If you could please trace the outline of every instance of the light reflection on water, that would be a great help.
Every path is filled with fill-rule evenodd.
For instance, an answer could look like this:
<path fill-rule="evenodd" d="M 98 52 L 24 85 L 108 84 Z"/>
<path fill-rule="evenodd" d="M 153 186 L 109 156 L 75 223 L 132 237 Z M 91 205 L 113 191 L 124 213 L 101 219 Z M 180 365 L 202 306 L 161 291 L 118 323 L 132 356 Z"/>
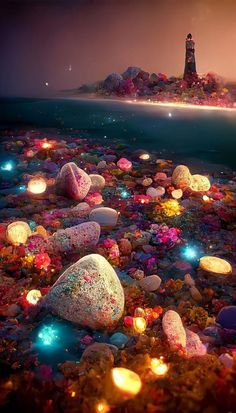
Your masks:
<path fill-rule="evenodd" d="M 11 126 L 26 126 L 44 128 L 61 128 L 66 129 L 68 133 L 74 129 L 81 130 L 81 136 L 110 140 L 119 139 L 134 149 L 141 148 L 159 153 L 161 157 L 174 159 L 175 161 L 198 165 L 198 170 L 211 164 L 218 164 L 217 170 L 223 165 L 236 169 L 236 111 L 207 110 L 196 110 L 169 106 L 165 107 L 148 104 L 133 104 L 111 100 L 72 99 L 58 98 L 49 99 L 31 98 L 9 98 L 0 100 L 0 127 Z"/>

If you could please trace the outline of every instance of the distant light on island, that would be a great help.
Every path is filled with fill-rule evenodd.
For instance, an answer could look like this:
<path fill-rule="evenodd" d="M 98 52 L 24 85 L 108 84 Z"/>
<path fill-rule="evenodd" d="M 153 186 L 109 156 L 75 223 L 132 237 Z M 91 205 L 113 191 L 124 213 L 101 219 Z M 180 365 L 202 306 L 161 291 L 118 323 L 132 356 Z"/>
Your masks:
<path fill-rule="evenodd" d="M 236 111 L 236 107 L 231 108 L 227 107 L 214 106 L 202 105 L 198 105 L 185 103 L 165 102 L 159 102 L 140 100 L 132 100 L 128 99 L 130 100 L 125 100 L 126 103 L 133 104 L 147 105 L 163 107 L 170 107 L 182 109 L 191 109 L 208 110 L 229 111 Z M 172 115 L 168 117 L 170 117 L 173 115 L 171 114 Z"/>

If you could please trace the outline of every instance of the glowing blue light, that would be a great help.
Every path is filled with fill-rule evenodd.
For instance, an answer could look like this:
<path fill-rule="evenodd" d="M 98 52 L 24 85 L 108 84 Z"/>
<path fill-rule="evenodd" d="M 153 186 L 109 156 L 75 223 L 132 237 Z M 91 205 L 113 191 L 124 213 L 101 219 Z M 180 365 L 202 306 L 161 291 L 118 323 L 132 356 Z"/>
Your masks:
<path fill-rule="evenodd" d="M 20 187 L 19 185 L 19 190 L 20 192 L 24 192 L 26 190 L 26 186 L 25 185 L 21 185 Z"/>
<path fill-rule="evenodd" d="M 186 246 L 183 251 L 183 255 L 185 259 L 189 260 L 193 260 L 198 258 L 198 254 L 199 255 L 197 250 L 196 249 L 196 248 L 190 246 Z"/>
<path fill-rule="evenodd" d="M 57 334 L 58 334 L 58 331 L 51 325 L 43 326 L 41 330 L 38 334 L 38 338 L 40 339 L 41 344 L 42 344 L 46 346 L 51 346 L 55 344 L 58 340 L 59 338 Z"/>
<path fill-rule="evenodd" d="M 130 197 L 130 195 L 128 191 L 124 190 L 123 191 L 122 190 L 120 194 L 123 199 L 126 199 Z"/>
<path fill-rule="evenodd" d="M 14 166 L 12 162 L 10 161 L 5 162 L 2 166 L 1 164 L 1 170 L 4 171 L 12 171 L 12 170 Z"/>

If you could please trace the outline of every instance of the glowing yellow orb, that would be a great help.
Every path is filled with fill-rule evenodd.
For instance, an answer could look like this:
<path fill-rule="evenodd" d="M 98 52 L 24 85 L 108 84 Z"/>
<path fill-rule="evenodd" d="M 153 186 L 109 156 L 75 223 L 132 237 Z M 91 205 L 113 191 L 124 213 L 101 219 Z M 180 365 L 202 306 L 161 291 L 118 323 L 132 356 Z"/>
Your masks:
<path fill-rule="evenodd" d="M 144 160 L 149 160 L 150 159 L 150 155 L 148 153 L 144 153 L 140 155 L 139 158 L 139 159 Z"/>
<path fill-rule="evenodd" d="M 13 245 L 25 244 L 26 243 L 28 238 L 31 234 L 31 230 L 29 226 L 26 222 L 22 221 L 16 221 L 10 224 L 9 224 L 6 231 L 6 235 L 7 241 Z"/>
<path fill-rule="evenodd" d="M 176 189 L 172 191 L 171 194 L 174 199 L 179 199 L 183 196 L 183 192 L 182 189 Z"/>
<path fill-rule="evenodd" d="M 33 305 L 36 305 L 41 298 L 42 298 L 42 294 L 41 294 L 40 290 L 32 289 L 34 290 L 29 291 L 26 297 L 27 302 Z"/>
<path fill-rule="evenodd" d="M 213 256 L 205 256 L 200 259 L 200 268 L 205 271 L 215 274 L 224 275 L 230 275 L 232 272 L 232 268 L 231 264 L 227 261 L 223 259 Z"/>
<path fill-rule="evenodd" d="M 112 378 L 113 382 L 118 389 L 130 397 L 134 397 L 135 396 L 140 392 L 142 385 L 141 379 L 140 379 L 139 375 L 132 371 L 128 369 L 120 367 L 117 367 L 112 369 Z"/>
<path fill-rule="evenodd" d="M 28 191 L 32 193 L 33 194 L 40 194 L 44 193 L 47 187 L 47 185 L 45 179 L 41 177 L 33 177 L 28 183 Z"/>
<path fill-rule="evenodd" d="M 152 358 L 151 362 L 151 366 L 150 366 L 153 373 L 158 376 L 162 376 L 166 374 L 168 370 L 168 366 L 167 364 L 163 362 L 162 358 L 158 359 L 159 358 Z"/>
<path fill-rule="evenodd" d="M 204 196 L 202 197 L 203 201 L 207 202 L 211 199 L 206 195 L 202 195 Z"/>
<path fill-rule="evenodd" d="M 48 142 L 43 142 L 42 147 L 44 149 L 50 149 L 52 146 L 52 144 Z"/>
<path fill-rule="evenodd" d="M 133 320 L 133 324 L 134 330 L 138 333 L 143 333 L 146 329 L 147 325 L 146 320 L 142 317 L 134 317 Z"/>

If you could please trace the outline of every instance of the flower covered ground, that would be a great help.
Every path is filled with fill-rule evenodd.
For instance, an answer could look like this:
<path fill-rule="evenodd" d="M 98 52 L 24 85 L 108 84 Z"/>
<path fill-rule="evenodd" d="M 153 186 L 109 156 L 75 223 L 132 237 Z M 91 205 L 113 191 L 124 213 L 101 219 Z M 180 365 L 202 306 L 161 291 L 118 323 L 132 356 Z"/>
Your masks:
<path fill-rule="evenodd" d="M 0 238 L 0 411 L 44 412 L 149 413 L 194 412 L 219 413 L 236 411 L 236 274 L 235 270 L 236 254 L 236 173 L 229 170 L 194 176 L 185 165 L 178 170 L 170 159 L 160 159 L 158 154 L 132 150 L 115 140 L 107 143 L 81 138 L 79 132 L 69 133 L 57 131 L 47 133 L 41 130 L 4 130 L 1 135 L 1 143 L 9 159 L 1 163 Z M 71 293 L 64 275 L 61 298 L 53 312 L 46 304 L 56 287 L 52 287 L 61 274 L 67 271 L 76 285 L 82 271 L 78 263 L 78 278 L 74 276 L 70 266 L 91 253 L 106 258 L 108 275 L 112 273 L 113 281 L 104 297 L 100 297 L 99 281 L 93 285 L 93 277 L 103 277 L 103 270 L 83 273 L 83 283 Z M 110 302 L 107 297 L 116 282 L 120 294 L 124 295 L 124 306 L 120 300 Z M 75 319 L 79 315 L 66 307 L 77 303 L 81 314 L 87 313 L 80 323 L 70 322 L 72 315 Z M 102 317 L 111 309 L 122 309 L 122 313 L 116 320 Z M 95 313 L 87 312 L 94 303 L 101 307 Z M 125 372 L 116 367 L 128 369 L 130 375 L 125 379 Z M 81 290 L 88 303 L 85 309 Z M 101 328 L 92 328 L 95 319 Z"/>

